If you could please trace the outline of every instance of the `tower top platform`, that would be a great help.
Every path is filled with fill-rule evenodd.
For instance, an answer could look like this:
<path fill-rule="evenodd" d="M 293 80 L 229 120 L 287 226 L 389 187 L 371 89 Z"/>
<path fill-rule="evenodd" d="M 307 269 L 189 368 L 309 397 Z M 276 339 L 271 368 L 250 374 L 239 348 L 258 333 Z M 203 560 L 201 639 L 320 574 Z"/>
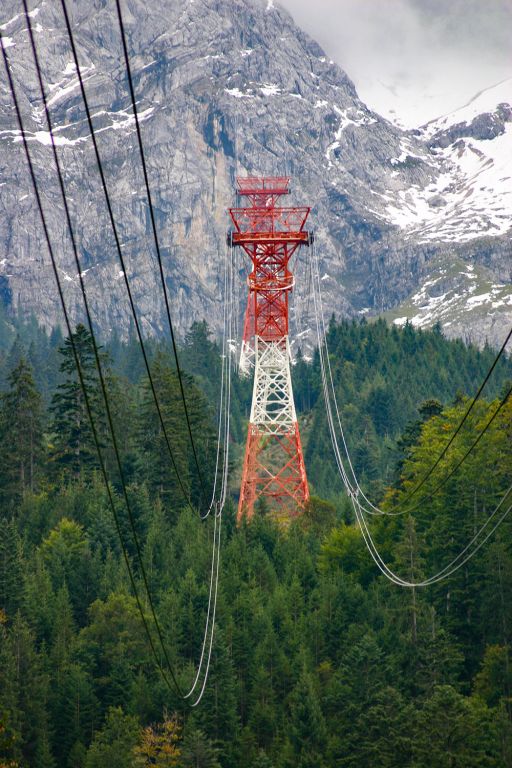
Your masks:
<path fill-rule="evenodd" d="M 241 195 L 251 195 L 249 196 L 261 195 L 266 197 L 271 196 L 290 194 L 290 177 L 237 177 L 237 192 Z"/>

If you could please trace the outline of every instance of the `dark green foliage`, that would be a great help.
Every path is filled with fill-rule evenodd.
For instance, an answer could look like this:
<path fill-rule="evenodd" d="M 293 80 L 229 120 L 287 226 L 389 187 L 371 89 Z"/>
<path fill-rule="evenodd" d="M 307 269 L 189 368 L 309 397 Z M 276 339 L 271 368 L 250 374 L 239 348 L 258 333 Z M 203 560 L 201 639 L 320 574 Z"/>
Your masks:
<path fill-rule="evenodd" d="M 357 473 L 364 487 L 376 496 L 382 493 L 386 485 L 394 482 L 409 445 L 418 438 L 420 425 L 444 403 L 452 402 L 458 393 L 473 395 L 494 360 L 495 351 L 487 348 L 482 351 L 466 346 L 460 341 L 447 342 L 438 330 L 424 332 L 407 323 L 404 328 L 390 327 L 382 320 L 373 323 L 346 321 L 329 324 L 328 343 L 334 383 L 346 438 Z M 304 429 L 306 460 L 310 478 L 317 494 L 336 501 L 341 488 L 333 458 L 324 406 L 318 355 L 309 367 L 300 360 L 293 370 L 294 386 L 297 408 L 312 408 L 311 426 Z M 483 395 L 489 398 L 497 394 L 505 381 L 511 377 L 512 367 L 510 360 L 501 359 Z"/>
<path fill-rule="evenodd" d="M 8 617 L 13 617 L 17 610 L 21 605 L 23 590 L 23 569 L 21 541 L 15 521 L 0 518 L 0 608 Z"/>
<path fill-rule="evenodd" d="M 16 440 L 1 439 L 0 592 L 0 764 L 31 768 L 131 768 L 140 765 L 143 733 L 163 734 L 162 725 L 176 714 L 183 733 L 178 742 L 178 768 L 509 768 L 512 764 L 511 698 L 512 566 L 511 523 L 507 519 L 472 561 L 446 582 L 427 589 L 400 590 L 380 576 L 353 521 L 349 501 L 342 496 L 329 445 L 319 386 L 318 358 L 310 366 L 300 357 L 294 369 L 297 400 L 302 413 L 309 480 L 325 499 L 313 495 L 305 512 L 285 532 L 274 525 L 271 503 L 260 504 L 253 523 L 236 528 L 231 500 L 224 509 L 218 611 L 209 678 L 201 705 L 191 711 L 165 685 L 154 662 L 126 570 L 67 341 L 54 334 L 50 339 L 33 324 L 1 337 L 4 424 L 16 422 Z M 359 474 L 377 502 L 390 505 L 405 498 L 439 453 L 467 407 L 467 398 L 487 369 L 493 355 L 409 327 L 331 322 L 329 330 L 334 378 Z M 186 505 L 169 458 L 137 346 L 112 339 L 112 367 L 102 351 L 130 501 L 148 579 L 170 659 L 185 691 L 194 680 L 207 610 L 213 519 L 203 522 Z M 435 497 L 409 516 L 371 521 L 372 532 L 387 563 L 406 578 L 419 579 L 441 568 L 463 548 L 512 482 L 512 405 L 508 403 L 479 448 Z M 211 488 L 215 451 L 215 406 L 219 392 L 220 352 L 205 323 L 194 324 L 182 350 L 184 381 L 202 473 Z M 188 437 L 174 362 L 158 343 L 151 343 L 150 358 L 162 412 L 182 479 L 195 504 L 202 503 L 200 483 Z M 75 333 L 99 430 L 122 534 L 151 632 L 156 638 L 112 449 L 88 333 L 80 326 Z M 488 401 L 511 375 L 509 361 L 500 366 L 486 401 L 479 404 L 442 465 L 441 477 L 467 448 L 495 406 Z M 242 454 L 251 385 L 234 377 L 232 455 Z M 30 424 L 34 424 L 33 474 L 28 473 Z"/>
<path fill-rule="evenodd" d="M 36 490 L 43 450 L 42 445 L 43 422 L 42 415 L 41 397 L 35 386 L 32 368 L 22 356 L 7 377 L 8 390 L 2 394 L 0 404 L 0 445 L 2 460 L 0 471 L 0 498 L 4 504 L 9 501 L 19 501 L 25 494 Z"/>
<path fill-rule="evenodd" d="M 66 339 L 63 347 L 59 349 L 62 358 L 60 369 L 63 379 L 52 398 L 50 409 L 53 417 L 51 425 L 53 441 L 51 458 L 56 468 L 56 472 L 66 478 L 77 479 L 83 471 L 98 467 L 98 458 L 85 399 L 77 372 L 71 339 Z M 72 337 L 88 395 L 89 404 L 94 419 L 99 440 L 104 444 L 106 429 L 105 409 L 95 362 L 92 337 L 83 325 L 78 325 Z M 106 361 L 106 355 L 102 354 L 103 365 Z"/>
<path fill-rule="evenodd" d="M 187 731 L 183 741 L 182 752 L 179 764 L 181 768 L 220 768 L 220 764 L 218 760 L 218 750 L 216 750 L 212 743 L 201 730 L 190 727 Z"/>
<path fill-rule="evenodd" d="M 190 496 L 193 503 L 206 507 L 210 500 L 212 476 L 215 464 L 215 432 L 206 400 L 190 376 L 183 373 L 183 381 L 187 396 L 187 409 L 194 441 L 201 477 L 197 470 L 188 432 L 177 373 L 171 367 L 165 355 L 159 353 L 153 362 L 152 376 L 165 429 L 164 433 L 148 380 L 143 382 L 137 417 L 136 446 L 138 450 L 137 475 L 147 483 L 152 495 L 159 497 L 166 506 L 171 508 L 182 507 Z M 170 460 L 168 446 L 164 435 L 167 434 L 174 461 Z M 203 490 L 200 480 L 205 484 Z"/>
<path fill-rule="evenodd" d="M 131 768 L 133 764 L 133 749 L 137 741 L 137 722 L 136 718 L 124 714 L 121 707 L 109 708 L 104 727 L 95 736 L 88 751 L 85 763 L 85 768 Z"/>

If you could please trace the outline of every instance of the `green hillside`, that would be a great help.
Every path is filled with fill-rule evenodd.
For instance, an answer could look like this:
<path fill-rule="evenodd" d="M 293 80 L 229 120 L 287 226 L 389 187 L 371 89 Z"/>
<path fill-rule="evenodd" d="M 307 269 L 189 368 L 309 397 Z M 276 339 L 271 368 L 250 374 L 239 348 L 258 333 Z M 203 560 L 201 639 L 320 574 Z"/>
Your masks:
<path fill-rule="evenodd" d="M 130 768 L 149 765 L 188 768 L 445 768 L 491 768 L 512 765 L 510 641 L 512 628 L 512 521 L 507 519 L 474 558 L 447 580 L 426 589 L 399 589 L 380 575 L 366 549 L 332 462 L 321 391 L 318 358 L 310 366 L 299 358 L 293 372 L 310 485 L 315 494 L 306 512 L 285 531 L 274 525 L 270 509 L 261 507 L 252 525 L 237 528 L 234 521 L 238 472 L 251 393 L 250 381 L 234 379 L 231 496 L 223 515 L 218 611 L 209 678 L 199 707 L 188 708 L 165 679 L 153 656 L 128 576 L 122 541 L 159 663 L 165 672 L 166 661 L 159 646 L 106 421 L 86 330 L 78 328 L 74 340 L 79 344 L 119 525 L 116 529 L 71 359 L 69 342 L 55 332 L 49 337 L 34 324 L 0 324 L 0 455 L 0 767 L 5 768 Z M 389 506 L 404 499 L 439 454 L 496 355 L 444 339 L 440 331 L 332 321 L 328 340 L 336 389 L 356 469 L 372 498 Z M 190 688 L 200 656 L 207 606 L 214 524 L 188 507 L 168 457 L 135 342 L 113 340 L 102 349 L 134 527 L 167 655 L 181 689 Z M 446 566 L 482 525 L 512 482 L 512 402 L 505 404 L 477 448 L 437 494 L 410 515 L 371 521 L 371 531 L 386 562 L 405 578 L 417 581 Z M 182 357 L 192 425 L 204 475 L 211 482 L 215 456 L 215 404 L 219 389 L 220 356 L 205 324 L 195 324 L 183 344 Z M 204 505 L 204 495 L 187 437 L 176 374 L 163 342 L 150 345 L 154 379 L 176 461 L 193 507 Z M 503 360 L 441 469 L 443 477 L 478 435 L 512 375 L 512 362 Z"/>

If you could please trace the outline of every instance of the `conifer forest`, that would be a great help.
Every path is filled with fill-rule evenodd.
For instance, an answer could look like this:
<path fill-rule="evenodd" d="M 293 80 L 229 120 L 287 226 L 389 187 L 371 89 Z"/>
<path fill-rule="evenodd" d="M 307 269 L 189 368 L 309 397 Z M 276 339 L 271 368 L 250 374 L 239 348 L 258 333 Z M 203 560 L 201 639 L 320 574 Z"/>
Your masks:
<path fill-rule="evenodd" d="M 199 664 L 208 605 L 214 516 L 201 520 L 202 492 L 184 418 L 177 372 L 167 341 L 148 344 L 153 380 L 179 472 L 168 463 L 164 437 L 136 340 L 111 338 L 99 349 L 118 443 L 119 466 L 109 427 L 89 332 L 79 324 L 68 339 L 57 330 L 48 335 L 35 321 L 0 320 L 0 764 L 4 768 L 132 768 L 139 766 L 206 768 L 498 768 L 512 766 L 512 672 L 510 654 L 512 626 L 512 517 L 504 520 L 471 559 L 447 578 L 425 586 L 401 588 L 384 577 L 370 556 L 337 472 L 323 402 L 318 353 L 309 361 L 299 352 L 293 371 L 293 384 L 312 496 L 303 514 L 286 527 L 276 521 L 268 504 L 260 502 L 252 522 L 236 526 L 236 505 L 252 382 L 233 373 L 228 494 L 221 535 L 217 615 L 208 678 L 201 701 L 195 708 L 178 695 L 167 670 L 173 668 L 178 689 L 189 690 Z M 445 339 L 439 327 L 426 331 L 376 322 L 332 320 L 327 333 L 335 389 L 356 473 L 367 497 L 390 511 L 403 501 L 442 451 L 495 358 L 495 351 Z M 470 542 L 512 483 L 512 399 L 497 409 L 512 381 L 512 362 L 503 356 L 436 476 L 429 479 L 415 509 L 404 515 L 372 517 L 368 526 L 386 565 L 404 579 L 417 583 L 444 568 Z M 179 350 L 183 380 L 201 473 L 210 485 L 215 471 L 216 404 L 220 390 L 221 352 L 205 321 L 194 323 Z M 85 404 L 71 348 L 76 348 L 89 395 Z M 463 463 L 449 475 L 494 413 L 491 425 Z M 87 413 L 88 406 L 96 419 L 93 435 Z M 449 474 L 441 488 L 428 495 Z"/>

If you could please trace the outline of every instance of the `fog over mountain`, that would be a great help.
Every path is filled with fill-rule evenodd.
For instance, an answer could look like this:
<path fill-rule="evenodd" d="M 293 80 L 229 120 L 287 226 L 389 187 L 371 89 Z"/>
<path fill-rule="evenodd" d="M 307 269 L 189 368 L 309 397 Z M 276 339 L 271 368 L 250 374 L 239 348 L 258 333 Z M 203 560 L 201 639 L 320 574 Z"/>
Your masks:
<path fill-rule="evenodd" d="M 313 4 L 304 0 L 283 0 L 282 4 L 293 14 L 297 22 L 323 45 L 330 56 L 350 74 L 362 99 L 377 112 L 407 127 L 415 127 L 460 107 L 478 92 L 512 76 L 512 58 L 509 39 L 512 26 L 512 4 L 507 0 L 493 0 L 484 4 L 478 0 L 454 0 L 448 3 L 437 0 L 320 0 Z"/>

